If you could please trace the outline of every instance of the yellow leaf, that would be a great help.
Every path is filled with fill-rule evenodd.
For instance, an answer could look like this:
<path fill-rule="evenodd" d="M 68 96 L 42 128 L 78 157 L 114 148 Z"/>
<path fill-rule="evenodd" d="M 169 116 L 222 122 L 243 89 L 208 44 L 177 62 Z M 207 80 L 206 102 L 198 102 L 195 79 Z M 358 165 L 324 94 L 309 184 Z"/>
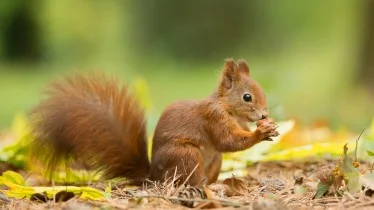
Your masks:
<path fill-rule="evenodd" d="M 278 152 L 272 152 L 265 156 L 264 160 L 267 161 L 279 161 L 301 159 L 309 157 L 321 155 L 325 154 L 334 155 L 338 156 L 342 154 L 341 148 L 344 146 L 344 143 L 332 143 L 327 142 L 325 143 L 316 143 L 292 148 L 283 150 Z M 353 142 L 348 144 L 354 147 L 354 143 Z"/>
<path fill-rule="evenodd" d="M 104 200 L 105 198 L 105 193 L 99 190 L 89 187 L 81 187 L 81 191 L 82 193 L 80 197 L 80 198 L 94 200 Z"/>
<path fill-rule="evenodd" d="M 14 185 L 9 189 L 10 190 L 5 191 L 7 196 L 9 197 L 18 198 L 30 198 L 32 194 L 36 193 L 36 192 L 33 188 L 33 187 L 26 186 Z M 8 187 L 10 187 L 9 185 Z M 41 192 L 43 192 L 42 190 Z"/>
<path fill-rule="evenodd" d="M 151 98 L 148 85 L 145 79 L 141 77 L 139 77 L 134 80 L 133 79 L 132 86 L 130 86 L 134 89 L 135 95 L 139 102 L 142 107 L 143 108 L 147 111 L 149 111 L 151 109 L 152 105 Z"/>
<path fill-rule="evenodd" d="M 272 152 L 290 148 L 294 147 L 298 147 L 311 144 L 318 143 L 326 142 L 331 143 L 331 142 L 340 143 L 345 142 L 353 136 L 350 132 L 343 128 L 342 128 L 335 132 L 333 132 L 325 121 L 319 120 L 321 121 L 316 121 L 313 125 L 309 126 L 304 126 L 297 122 L 296 123 L 292 130 L 284 134 L 281 138 L 278 144 L 274 145 L 271 149 Z"/>
<path fill-rule="evenodd" d="M 1 177 L 1 182 L 5 185 L 9 187 L 21 185 L 24 185 L 25 181 L 23 177 L 19 174 L 13 171 L 5 171 Z"/>
<path fill-rule="evenodd" d="M 12 134 L 18 138 L 22 138 L 23 136 L 28 135 L 30 130 L 27 123 L 27 119 L 25 115 L 23 113 L 19 113 L 17 114 L 16 114 L 13 120 L 11 130 L 12 130 Z"/>
<path fill-rule="evenodd" d="M 83 199 L 98 200 L 104 200 L 110 196 L 106 195 L 105 192 L 96 189 L 91 187 L 64 186 L 45 187 L 41 187 L 23 186 L 24 180 L 22 176 L 15 172 L 11 171 L 5 171 L 0 178 L 1 182 L 9 188 L 9 190 L 4 190 L 7 196 L 15 198 L 30 198 L 33 194 L 38 193 L 45 193 L 48 198 L 53 198 L 54 195 L 61 191 L 72 192 L 76 195 L 79 195 L 79 198 Z"/>
<path fill-rule="evenodd" d="M 374 141 L 374 118 L 373 118 L 371 123 L 368 129 L 367 130 L 367 136 L 370 141 Z"/>

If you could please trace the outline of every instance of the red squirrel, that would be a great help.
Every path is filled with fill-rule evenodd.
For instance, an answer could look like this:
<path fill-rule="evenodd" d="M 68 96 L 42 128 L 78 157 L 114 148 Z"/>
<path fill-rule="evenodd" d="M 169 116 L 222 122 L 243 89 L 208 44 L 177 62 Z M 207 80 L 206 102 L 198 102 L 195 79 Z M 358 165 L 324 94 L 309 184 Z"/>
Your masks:
<path fill-rule="evenodd" d="M 213 183 L 217 180 L 221 167 L 222 153 L 240 151 L 247 149 L 260 142 L 279 135 L 276 130 L 277 126 L 272 119 L 268 118 L 269 113 L 264 92 L 255 80 L 251 79 L 249 67 L 244 60 L 240 60 L 236 63 L 233 59 L 226 59 L 220 78 L 218 87 L 213 94 L 200 101 L 178 101 L 167 107 L 162 114 L 155 129 L 153 140 L 151 161 L 149 162 L 147 151 L 146 121 L 143 110 L 125 85 L 120 86 L 116 80 L 102 77 L 76 75 L 51 84 L 46 92 L 48 97 L 33 109 L 30 116 L 35 140 L 32 144 L 32 154 L 39 156 L 44 162 L 48 171 L 53 172 L 61 162 L 72 160 L 83 163 L 91 169 L 102 171 L 104 178 L 109 179 L 119 177 L 124 177 L 133 182 L 149 179 L 156 181 L 164 181 L 170 177 L 179 176 L 179 184 L 184 183 L 194 186 Z M 248 122 L 257 122 L 257 127 L 253 132 L 248 128 Z"/>

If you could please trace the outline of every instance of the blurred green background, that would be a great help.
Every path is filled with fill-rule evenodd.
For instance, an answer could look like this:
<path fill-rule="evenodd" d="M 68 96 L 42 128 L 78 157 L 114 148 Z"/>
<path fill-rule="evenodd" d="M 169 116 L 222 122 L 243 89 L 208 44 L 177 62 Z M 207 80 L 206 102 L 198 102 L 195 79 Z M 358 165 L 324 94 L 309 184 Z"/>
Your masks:
<path fill-rule="evenodd" d="M 144 78 L 149 89 L 149 100 L 153 106 L 149 112 L 150 124 L 154 125 L 161 111 L 170 103 L 179 99 L 200 99 L 211 93 L 216 85 L 219 71 L 225 57 L 246 58 L 251 68 L 251 74 L 264 88 L 268 96 L 270 111 L 276 120 L 283 120 L 294 117 L 305 123 L 311 123 L 319 119 L 326 119 L 335 126 L 345 125 L 354 130 L 359 130 L 368 125 L 374 114 L 372 94 L 374 93 L 374 23 L 374 0 L 325 0 L 305 1 L 292 0 L 274 1 L 268 0 L 238 1 L 223 1 L 217 0 L 197 1 L 151 0 L 147 1 L 91 0 L 2 0 L 0 7 L 0 129 L 8 128 L 15 114 L 21 112 L 26 112 L 42 99 L 42 91 L 48 82 L 61 76 L 74 72 L 101 71 L 130 83 L 138 78 Z"/>

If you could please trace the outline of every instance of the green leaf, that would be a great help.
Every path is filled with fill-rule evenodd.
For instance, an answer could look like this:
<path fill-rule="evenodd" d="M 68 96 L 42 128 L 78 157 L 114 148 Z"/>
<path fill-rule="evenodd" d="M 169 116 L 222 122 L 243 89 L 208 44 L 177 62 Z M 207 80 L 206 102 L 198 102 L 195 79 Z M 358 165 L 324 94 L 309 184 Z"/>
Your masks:
<path fill-rule="evenodd" d="M 322 198 L 324 194 L 325 195 L 328 191 L 330 186 L 325 184 L 321 182 L 319 182 L 317 186 L 317 190 L 315 195 L 314 198 Z"/>
<path fill-rule="evenodd" d="M 360 174 L 358 168 L 355 168 L 352 163 L 352 159 L 350 157 L 346 156 L 345 156 L 343 160 L 341 168 L 344 175 L 344 178 L 348 180 L 347 186 L 350 193 L 355 193 L 361 190 L 361 186 L 359 183 L 359 178 Z"/>
<path fill-rule="evenodd" d="M 6 162 L 19 168 L 24 169 L 26 166 L 28 160 L 29 146 L 30 141 L 31 143 L 32 137 L 29 130 L 31 130 L 28 125 L 26 118 L 24 114 L 17 114 L 14 119 L 12 125 L 12 137 L 14 138 L 9 144 L 1 145 L 0 148 L 0 153 L 1 154 L 0 160 Z"/>
<path fill-rule="evenodd" d="M 369 156 L 374 156 L 374 152 L 372 151 L 366 150 L 368 151 L 366 151 Z"/>

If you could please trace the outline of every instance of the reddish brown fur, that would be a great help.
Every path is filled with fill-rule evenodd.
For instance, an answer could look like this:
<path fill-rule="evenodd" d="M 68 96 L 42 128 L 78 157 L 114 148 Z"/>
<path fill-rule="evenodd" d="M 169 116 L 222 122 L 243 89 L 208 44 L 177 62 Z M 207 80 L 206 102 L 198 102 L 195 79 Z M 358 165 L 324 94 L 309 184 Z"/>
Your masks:
<path fill-rule="evenodd" d="M 149 166 L 146 153 L 144 118 L 143 114 L 125 88 L 118 90 L 116 82 L 105 80 L 79 77 L 68 79 L 66 83 L 58 83 L 54 85 L 48 99 L 37 107 L 33 114 L 40 120 L 36 121 L 37 147 L 45 146 L 55 153 L 48 160 L 51 167 L 62 159 L 70 157 L 90 163 L 93 168 L 103 169 L 108 178 L 119 176 L 124 176 L 128 178 L 145 178 L 148 174 L 150 179 L 162 181 L 169 177 L 173 176 L 175 171 L 181 176 L 180 184 L 191 174 L 187 183 L 194 186 L 212 183 L 216 181 L 221 168 L 222 153 L 244 150 L 264 140 L 277 135 L 275 123 L 270 120 L 262 123 L 261 119 L 267 118 L 268 114 L 265 95 L 260 87 L 249 75 L 249 68 L 245 61 L 241 60 L 236 64 L 233 59 L 228 59 L 225 63 L 217 91 L 207 98 L 200 101 L 182 101 L 171 104 L 163 113 L 159 121 L 154 134 L 151 165 Z M 256 130 L 251 132 L 246 123 L 258 120 L 258 126 Z M 253 102 L 245 102 L 242 97 L 244 93 L 252 94 Z M 196 170 L 191 173 L 196 166 Z"/>
<path fill-rule="evenodd" d="M 250 132 L 245 122 L 257 121 L 267 117 L 268 113 L 265 96 L 259 85 L 249 77 L 249 69 L 247 64 L 242 59 L 237 66 L 232 59 L 226 61 L 218 89 L 213 95 L 202 101 L 182 101 L 174 103 L 167 108 L 162 115 L 156 128 L 153 144 L 150 178 L 154 180 L 164 180 L 165 177 L 171 176 L 176 169 L 182 176 L 182 181 L 188 176 L 197 164 L 199 164 L 197 170 L 187 182 L 194 186 L 205 183 L 209 184 L 216 181 L 221 167 L 221 152 L 233 152 L 247 149 L 259 142 L 277 134 L 274 123 L 266 124 L 261 124 L 254 132 Z M 253 97 L 252 103 L 244 102 L 241 96 L 245 93 L 250 93 Z"/>
<path fill-rule="evenodd" d="M 105 178 L 111 178 L 122 176 L 132 179 L 144 178 L 148 175 L 149 163 L 147 156 L 145 121 L 143 112 L 132 96 L 123 85 L 120 89 L 117 81 L 93 76 L 89 77 L 75 76 L 52 84 L 47 91 L 48 98 L 37 106 L 31 113 L 31 121 L 34 126 L 34 133 L 37 140 L 33 145 L 33 155 L 41 156 L 47 165 L 49 172 L 53 172 L 59 162 L 72 158 L 78 160 L 91 168 L 103 170 Z"/>

